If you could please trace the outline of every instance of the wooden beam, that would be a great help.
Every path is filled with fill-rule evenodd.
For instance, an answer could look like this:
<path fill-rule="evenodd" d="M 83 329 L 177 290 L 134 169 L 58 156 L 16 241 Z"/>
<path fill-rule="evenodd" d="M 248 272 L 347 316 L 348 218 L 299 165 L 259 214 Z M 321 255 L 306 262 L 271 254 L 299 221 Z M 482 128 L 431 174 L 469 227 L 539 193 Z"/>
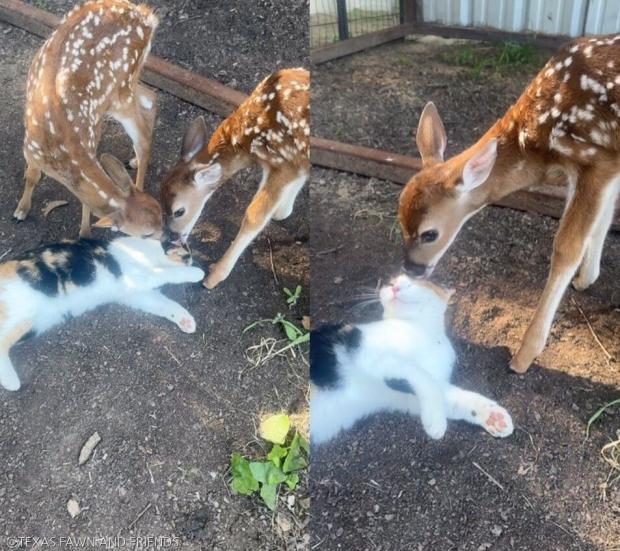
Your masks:
<path fill-rule="evenodd" d="M 532 33 L 523 33 L 495 30 L 496 29 L 455 26 L 451 26 L 417 22 L 412 28 L 410 34 L 433 35 L 440 36 L 446 38 L 454 38 L 467 39 L 488 42 L 499 42 L 508 41 L 533 44 L 538 47 L 554 50 L 572 40 L 572 37 L 560 35 L 548 35 Z"/>
<path fill-rule="evenodd" d="M 367 34 L 311 50 L 310 55 L 312 64 L 318 64 L 345 56 L 395 40 L 402 38 L 412 33 L 413 25 L 409 24 L 404 24 Z"/>
<path fill-rule="evenodd" d="M 417 159 L 385 151 L 346 144 L 321 138 L 312 137 L 310 143 L 310 153 L 312 163 L 320 166 L 387 180 L 402 184 L 406 183 L 415 173 L 421 169 L 421 161 Z"/>

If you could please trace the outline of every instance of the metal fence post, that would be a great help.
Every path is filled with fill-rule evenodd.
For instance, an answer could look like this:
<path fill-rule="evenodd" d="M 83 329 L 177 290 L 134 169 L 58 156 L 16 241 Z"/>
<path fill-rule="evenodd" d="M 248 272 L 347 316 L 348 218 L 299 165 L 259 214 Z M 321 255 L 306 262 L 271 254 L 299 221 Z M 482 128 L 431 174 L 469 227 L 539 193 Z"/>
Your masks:
<path fill-rule="evenodd" d="M 345 40 L 349 38 L 348 18 L 347 13 L 346 0 L 337 0 L 337 10 L 338 28 L 339 40 Z"/>

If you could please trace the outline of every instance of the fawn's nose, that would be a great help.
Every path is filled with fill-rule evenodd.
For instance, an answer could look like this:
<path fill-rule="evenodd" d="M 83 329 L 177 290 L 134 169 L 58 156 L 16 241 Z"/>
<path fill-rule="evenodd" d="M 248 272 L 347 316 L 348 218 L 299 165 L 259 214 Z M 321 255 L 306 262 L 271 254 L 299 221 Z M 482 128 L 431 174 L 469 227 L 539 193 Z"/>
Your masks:
<path fill-rule="evenodd" d="M 420 277 L 424 276 L 427 270 L 427 266 L 420 264 L 416 263 L 408 258 L 403 262 L 403 268 L 405 272 L 409 275 L 413 277 Z"/>

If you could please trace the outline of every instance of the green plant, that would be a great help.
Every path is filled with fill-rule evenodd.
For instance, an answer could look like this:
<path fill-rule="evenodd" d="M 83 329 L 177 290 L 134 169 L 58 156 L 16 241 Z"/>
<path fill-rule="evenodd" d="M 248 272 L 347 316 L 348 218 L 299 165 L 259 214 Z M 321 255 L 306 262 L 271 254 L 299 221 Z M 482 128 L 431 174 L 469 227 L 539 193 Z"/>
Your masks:
<path fill-rule="evenodd" d="M 284 445 L 290 426 L 290 421 L 287 415 L 275 415 L 262 422 L 260 433 L 263 438 L 273 445 L 263 461 L 251 461 L 237 452 L 231 455 L 231 472 L 232 476 L 231 487 L 234 493 L 248 496 L 258 493 L 265 504 L 273 512 L 277 506 L 277 497 L 284 483 L 290 492 L 295 490 L 299 482 L 299 471 L 307 467 L 309 450 L 308 442 L 296 430 L 288 445 Z M 275 443 L 272 438 L 279 441 Z M 285 437 L 281 439 L 283 432 Z"/>
<path fill-rule="evenodd" d="M 244 329 L 243 332 L 244 333 L 258 326 L 269 323 L 274 324 L 279 324 L 282 328 L 289 342 L 286 349 L 308 342 L 310 338 L 310 334 L 297 327 L 296 325 L 286 319 L 283 314 L 279 313 L 272 319 L 267 319 L 259 320 L 251 324 Z M 284 350 L 279 351 L 283 352 Z"/>
<path fill-rule="evenodd" d="M 588 421 L 586 431 L 586 438 L 590 437 L 589 436 L 591 426 L 597 421 L 606 410 L 612 407 L 620 404 L 620 397 L 606 404 L 601 407 L 592 415 Z"/>
<path fill-rule="evenodd" d="M 456 51 L 445 52 L 439 57 L 443 62 L 471 68 L 471 73 L 474 78 L 479 78 L 484 70 L 488 70 L 498 73 L 505 73 L 519 69 L 531 68 L 541 62 L 541 54 L 532 44 L 520 44 L 513 42 L 506 42 L 494 47 L 484 47 L 468 45 L 461 47 Z"/>
<path fill-rule="evenodd" d="M 288 288 L 284 287 L 283 291 L 287 297 L 286 301 L 290 309 L 291 308 L 296 305 L 301 295 L 302 291 L 302 285 L 297 285 L 293 293 Z"/>

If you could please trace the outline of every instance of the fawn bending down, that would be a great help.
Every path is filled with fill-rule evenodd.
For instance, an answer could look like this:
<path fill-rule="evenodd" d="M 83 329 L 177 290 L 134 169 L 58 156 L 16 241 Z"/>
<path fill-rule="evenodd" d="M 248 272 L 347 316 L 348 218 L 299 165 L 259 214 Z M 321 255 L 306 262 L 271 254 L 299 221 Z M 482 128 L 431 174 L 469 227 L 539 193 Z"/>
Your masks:
<path fill-rule="evenodd" d="M 20 381 L 9 357 L 10 348 L 22 339 L 41 333 L 69 317 L 76 316 L 107 303 L 118 303 L 168 319 L 178 325 L 183 332 L 192 333 L 196 327 L 193 317 L 181 306 L 160 293 L 156 288 L 172 283 L 199 282 L 205 275 L 201 269 L 184 265 L 179 259 L 166 255 L 159 240 L 120 237 L 110 242 L 87 239 L 68 241 L 42 247 L 27 253 L 17 259 L 0 264 L 0 385 L 9 390 L 19 390 Z"/>
<path fill-rule="evenodd" d="M 544 348 L 556 310 L 573 275 L 580 269 L 572 284 L 581 291 L 595 282 L 599 274 L 601 255 L 605 238 L 613 218 L 616 199 L 620 191 L 620 35 L 578 40 L 561 49 L 546 65 L 508 112 L 475 144 L 460 154 L 444 162 L 443 157 L 446 145 L 445 130 L 434 105 L 430 102 L 422 113 L 416 137 L 424 168 L 410 180 L 400 197 L 399 218 L 405 241 L 405 267 L 409 273 L 419 276 L 429 275 L 466 220 L 486 205 L 522 188 L 541 183 L 565 183 L 569 189 L 567 204 L 554 240 L 549 276 L 535 315 L 511 364 L 513 370 L 524 373 Z"/>
<path fill-rule="evenodd" d="M 100 0 L 88 2 L 70 11 L 59 26 L 36 54 L 29 71 L 25 117 L 24 155 L 26 160 L 25 189 L 13 217 L 23 221 L 30 211 L 32 193 L 43 172 L 68 188 L 82 203 L 82 219 L 80 236 L 90 236 L 90 211 L 100 218 L 94 226 L 116 228 L 130 235 L 160 237 L 163 223 L 161 209 L 157 201 L 142 191 L 151 148 L 151 136 L 156 115 L 156 98 L 154 93 L 139 84 L 139 75 L 149 51 L 153 32 L 159 21 L 147 6 L 136 6 L 124 0 Z M 105 114 L 121 123 L 132 140 L 136 155 L 137 175 L 135 188 L 121 163 L 109 156 L 100 164 L 96 157 Z"/>
<path fill-rule="evenodd" d="M 254 164 L 260 165 L 263 173 L 259 189 L 246 211 L 239 233 L 221 260 L 211 267 L 204 286 L 212 288 L 227 278 L 241 254 L 271 219 L 282 220 L 292 214 L 295 198 L 307 179 L 309 170 L 309 73 L 301 68 L 277 71 L 262 81 L 247 100 L 221 124 L 209 141 L 204 120 L 201 116 L 191 124 L 184 138 L 180 159 L 162 184 L 161 197 L 168 228 L 177 235 L 183 243 L 187 240 L 206 202 L 216 189 L 238 171 Z"/>
<path fill-rule="evenodd" d="M 493 401 L 477 393 L 465 390 L 449 383 L 456 356 L 444 329 L 444 314 L 451 293 L 424 280 L 413 280 L 402 274 L 379 292 L 384 313 L 383 320 L 354 326 L 327 326 L 311 333 L 310 372 L 311 381 L 310 430 L 313 445 L 325 442 L 363 418 L 381 411 L 399 411 L 420 417 L 425 432 L 433 439 L 441 438 L 447 430 L 447 419 L 462 420 L 481 426 L 495 437 L 508 437 L 513 431 L 512 419 L 506 410 Z"/>

